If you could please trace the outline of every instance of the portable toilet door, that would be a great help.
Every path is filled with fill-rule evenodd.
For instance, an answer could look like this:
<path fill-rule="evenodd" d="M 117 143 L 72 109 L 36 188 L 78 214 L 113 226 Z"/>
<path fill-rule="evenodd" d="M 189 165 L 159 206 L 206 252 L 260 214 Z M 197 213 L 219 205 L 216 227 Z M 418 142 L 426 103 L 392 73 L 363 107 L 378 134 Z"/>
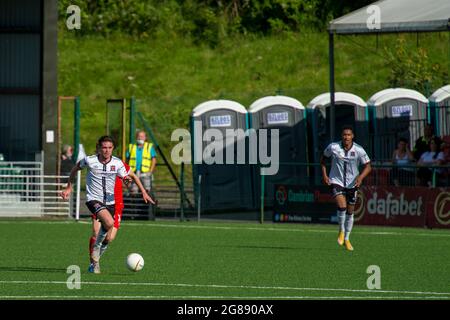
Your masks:
<path fill-rule="evenodd" d="M 391 161 L 392 154 L 396 147 L 399 138 L 406 138 L 413 149 L 415 141 L 424 134 L 424 127 L 428 119 L 427 111 L 428 101 L 425 96 L 415 90 L 400 88 L 389 88 L 376 93 L 370 98 L 367 103 L 371 111 L 372 116 L 373 134 L 371 138 L 373 142 L 373 160 L 380 162 Z"/>
<path fill-rule="evenodd" d="M 273 168 L 278 165 L 278 170 L 275 175 L 264 175 L 264 193 L 265 205 L 272 206 L 275 195 L 275 184 L 282 184 L 308 185 L 307 169 L 306 165 L 307 157 L 306 116 L 304 105 L 294 98 L 283 96 L 268 96 L 259 99 L 252 103 L 248 110 L 250 121 L 250 128 L 255 130 L 259 148 L 252 148 L 259 153 L 260 144 L 263 140 L 259 139 L 260 129 L 267 129 L 267 153 L 273 161 L 275 150 L 271 149 L 273 133 L 273 129 L 278 130 L 279 138 L 277 145 L 278 151 L 278 158 L 279 164 L 269 163 Z M 261 194 L 261 180 L 260 165 L 254 166 L 253 175 L 256 194 L 256 198 L 259 199 Z"/>
<path fill-rule="evenodd" d="M 450 85 L 445 85 L 447 86 L 442 87 L 437 90 L 429 97 L 430 113 L 430 122 L 434 125 L 435 134 L 441 137 L 450 136 Z"/>
<path fill-rule="evenodd" d="M 212 100 L 203 103 L 194 108 L 191 115 L 191 141 L 194 191 L 197 205 L 200 199 L 200 209 L 208 211 L 249 209 L 254 207 L 250 167 L 247 163 L 239 164 L 237 153 L 246 150 L 245 131 L 247 127 L 247 111 L 241 104 L 228 100 Z M 237 129 L 241 129 L 236 136 Z"/>
<path fill-rule="evenodd" d="M 335 92 L 335 136 L 333 141 L 337 141 L 341 139 L 341 130 L 344 125 L 349 125 L 353 127 L 355 136 L 355 142 L 359 144 L 369 153 L 369 135 L 368 122 L 369 116 L 367 106 L 364 100 L 358 96 L 350 93 L 342 92 Z M 324 93 L 311 100 L 307 107 L 309 117 L 308 121 L 309 127 L 308 133 L 312 136 L 312 145 L 310 151 L 310 162 L 318 163 L 325 148 L 332 142 L 330 138 L 330 107 L 331 103 L 330 98 L 330 93 Z"/>

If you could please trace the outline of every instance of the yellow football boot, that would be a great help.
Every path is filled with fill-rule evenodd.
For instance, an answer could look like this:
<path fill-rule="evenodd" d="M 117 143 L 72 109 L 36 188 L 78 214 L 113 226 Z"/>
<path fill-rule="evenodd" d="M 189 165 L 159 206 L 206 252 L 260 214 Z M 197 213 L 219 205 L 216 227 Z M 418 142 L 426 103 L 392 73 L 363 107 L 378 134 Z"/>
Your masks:
<path fill-rule="evenodd" d="M 351 244 L 349 240 L 345 240 L 344 242 L 346 250 L 351 251 L 353 251 L 354 250 L 352 245 Z"/>
<path fill-rule="evenodd" d="M 342 246 L 344 243 L 344 231 L 340 231 L 338 235 L 338 237 L 337 241 L 340 246 Z"/>

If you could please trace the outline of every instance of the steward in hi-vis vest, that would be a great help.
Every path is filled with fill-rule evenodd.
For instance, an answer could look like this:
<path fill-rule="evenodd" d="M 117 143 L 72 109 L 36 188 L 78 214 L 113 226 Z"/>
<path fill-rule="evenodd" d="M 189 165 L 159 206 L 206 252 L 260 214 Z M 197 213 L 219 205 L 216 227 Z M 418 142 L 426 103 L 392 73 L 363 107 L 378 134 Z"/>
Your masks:
<path fill-rule="evenodd" d="M 134 171 L 141 180 L 146 190 L 150 191 L 151 189 L 153 178 L 153 173 L 155 169 L 156 165 L 156 154 L 155 149 L 152 143 L 146 141 L 146 135 L 145 131 L 138 131 L 136 137 L 136 143 L 129 145 L 126 155 L 129 165 L 132 171 Z M 132 193 L 139 192 L 136 185 L 132 183 L 131 188 Z"/>
<path fill-rule="evenodd" d="M 151 149 L 153 148 L 153 144 L 151 143 L 145 142 L 141 151 L 140 168 L 137 167 L 137 152 L 139 148 L 137 144 L 130 144 L 129 147 L 129 153 L 130 151 L 129 160 L 129 165 L 130 167 L 134 172 L 139 171 L 143 173 L 146 173 L 150 171 L 152 158 Z"/>

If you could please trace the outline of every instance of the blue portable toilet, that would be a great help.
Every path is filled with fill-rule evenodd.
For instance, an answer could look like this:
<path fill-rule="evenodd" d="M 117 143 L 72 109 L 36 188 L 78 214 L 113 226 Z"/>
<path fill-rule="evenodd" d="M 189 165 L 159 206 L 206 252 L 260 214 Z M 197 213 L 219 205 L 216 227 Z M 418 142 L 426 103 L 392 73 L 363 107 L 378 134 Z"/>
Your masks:
<path fill-rule="evenodd" d="M 442 137 L 450 135 L 450 85 L 445 85 L 447 86 L 442 87 L 437 90 L 429 97 L 430 115 L 430 120 L 433 125 L 435 130 L 435 134 Z"/>
<path fill-rule="evenodd" d="M 269 96 L 261 98 L 252 103 L 248 110 L 250 122 L 250 128 L 255 129 L 257 137 L 261 129 L 267 129 L 267 145 L 268 155 L 272 155 L 271 145 L 272 137 L 271 129 L 277 129 L 279 134 L 278 151 L 279 164 L 277 173 L 273 175 L 264 175 L 264 197 L 266 206 L 273 206 L 275 188 L 273 187 L 277 184 L 282 184 L 307 185 L 307 169 L 306 165 L 307 159 L 306 113 L 304 107 L 301 102 L 293 98 L 279 95 L 280 96 Z M 256 197 L 259 200 L 261 193 L 261 183 L 260 166 L 255 166 L 253 172 Z"/>
<path fill-rule="evenodd" d="M 250 165 L 246 162 L 238 164 L 238 152 L 246 152 L 247 146 L 245 135 L 247 128 L 247 110 L 239 103 L 228 100 L 212 100 L 202 103 L 194 108 L 191 115 L 191 142 L 193 170 L 193 180 L 196 205 L 200 198 L 200 208 L 205 211 L 232 210 L 250 209 L 254 207 L 251 172 Z M 214 142 L 219 147 L 211 148 L 213 138 L 204 141 L 207 135 L 214 135 Z M 234 132 L 239 128 L 241 135 L 234 136 Z"/>
<path fill-rule="evenodd" d="M 401 88 L 389 88 L 376 93 L 367 102 L 371 115 L 372 132 L 371 137 L 373 145 L 373 160 L 381 162 L 390 161 L 393 153 L 397 146 L 398 139 L 402 137 L 408 140 L 412 149 L 415 142 L 424 132 L 424 127 L 428 118 L 427 112 L 428 100 L 421 93 L 414 90 Z"/>
<path fill-rule="evenodd" d="M 335 92 L 335 136 L 334 141 L 340 140 L 341 134 L 341 129 L 345 124 L 354 127 L 355 141 L 363 147 L 369 154 L 369 135 L 368 122 L 369 116 L 367 106 L 364 100 L 355 94 L 343 92 Z M 324 150 L 331 141 L 330 138 L 330 93 L 324 93 L 311 100 L 307 106 L 308 118 L 308 132 L 310 137 L 312 137 L 310 147 L 310 161 L 315 163 L 319 162 Z"/>

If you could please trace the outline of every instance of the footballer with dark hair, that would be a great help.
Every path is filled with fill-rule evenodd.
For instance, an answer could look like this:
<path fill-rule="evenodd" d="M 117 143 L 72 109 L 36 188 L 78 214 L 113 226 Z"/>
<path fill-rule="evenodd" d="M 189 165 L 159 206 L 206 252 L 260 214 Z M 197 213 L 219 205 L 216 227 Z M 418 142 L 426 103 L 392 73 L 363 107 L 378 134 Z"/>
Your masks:
<path fill-rule="evenodd" d="M 107 249 L 103 243 L 108 234 L 114 226 L 115 204 L 115 197 L 114 193 L 116 177 L 124 178 L 128 177 L 129 172 L 127 171 L 123 162 L 118 158 L 112 155 L 114 148 L 114 142 L 111 136 L 101 136 L 97 143 L 97 154 L 88 156 L 81 160 L 72 168 L 67 186 L 61 193 L 63 199 L 68 199 L 72 189 L 72 185 L 77 171 L 87 167 L 86 186 L 87 200 L 86 204 L 95 219 L 101 223 L 95 242 L 92 249 L 91 260 L 89 271 L 95 273 L 100 273 L 99 259 L 105 250 L 100 249 Z M 153 199 L 149 196 L 136 175 L 129 176 L 134 180 L 141 190 L 144 201 L 154 203 Z"/>
<path fill-rule="evenodd" d="M 339 227 L 338 242 L 339 245 L 344 245 L 347 250 L 353 251 L 353 246 L 351 245 L 349 237 L 353 226 L 353 215 L 357 197 L 357 192 L 364 179 L 371 171 L 370 159 L 364 149 L 353 141 L 354 137 L 353 128 L 350 126 L 343 126 L 341 135 L 342 140 L 338 142 L 333 142 L 326 147 L 321 158 L 322 177 L 325 184 L 331 187 L 333 196 L 336 202 Z M 331 169 L 328 176 L 325 160 L 331 158 Z M 364 165 L 363 171 L 359 174 L 359 166 Z"/>

